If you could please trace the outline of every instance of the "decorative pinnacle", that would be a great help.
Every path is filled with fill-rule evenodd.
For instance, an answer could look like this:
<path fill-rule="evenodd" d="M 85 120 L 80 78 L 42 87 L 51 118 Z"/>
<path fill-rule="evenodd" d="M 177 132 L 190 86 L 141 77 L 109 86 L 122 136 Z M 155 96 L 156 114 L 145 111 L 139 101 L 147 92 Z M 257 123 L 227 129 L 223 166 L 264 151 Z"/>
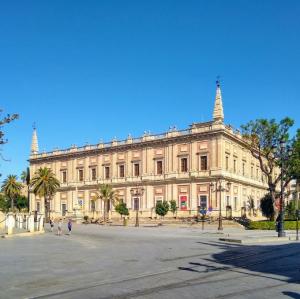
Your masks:
<path fill-rule="evenodd" d="M 31 154 L 37 154 L 39 152 L 38 141 L 36 127 L 34 122 L 33 127 L 33 133 L 32 137 L 31 150 Z"/>
<path fill-rule="evenodd" d="M 220 84 L 220 76 L 217 76 L 216 85 L 216 92 L 214 108 L 213 115 L 213 120 L 217 122 L 223 123 L 224 119 L 224 115 L 223 108 L 221 91 Z"/>

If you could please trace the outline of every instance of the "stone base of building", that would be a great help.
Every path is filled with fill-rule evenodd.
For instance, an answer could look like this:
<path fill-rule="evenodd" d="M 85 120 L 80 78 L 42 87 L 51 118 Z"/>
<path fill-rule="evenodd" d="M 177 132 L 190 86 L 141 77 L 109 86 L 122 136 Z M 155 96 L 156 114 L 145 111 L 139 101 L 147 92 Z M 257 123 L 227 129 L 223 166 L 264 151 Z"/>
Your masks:
<path fill-rule="evenodd" d="M 169 212 L 163 219 L 187 219 L 191 218 L 202 217 L 197 210 L 187 210 L 185 211 L 178 211 L 175 213 Z M 256 215 L 245 213 L 241 211 L 233 211 L 230 213 L 225 210 L 222 213 L 222 217 L 229 219 L 235 218 L 246 217 L 253 220 L 257 220 L 264 219 L 264 218 L 259 211 Z M 155 209 L 150 210 L 138 211 L 139 219 L 143 220 L 156 219 L 160 219 L 161 217 L 155 213 Z M 103 212 L 96 211 L 94 212 L 82 212 L 82 220 L 84 216 L 88 216 L 88 219 L 99 220 L 103 219 Z M 74 213 L 66 213 L 64 216 L 60 213 L 51 212 L 51 216 L 54 220 L 63 219 L 70 219 L 68 218 L 74 219 Z M 121 218 L 120 214 L 115 211 L 111 211 L 107 213 L 108 219 L 119 221 Z M 219 216 L 219 211 L 213 211 L 207 214 L 206 213 L 206 218 L 217 219 Z M 132 220 L 136 218 L 136 211 L 130 211 L 128 216 L 126 216 L 127 219 Z"/>

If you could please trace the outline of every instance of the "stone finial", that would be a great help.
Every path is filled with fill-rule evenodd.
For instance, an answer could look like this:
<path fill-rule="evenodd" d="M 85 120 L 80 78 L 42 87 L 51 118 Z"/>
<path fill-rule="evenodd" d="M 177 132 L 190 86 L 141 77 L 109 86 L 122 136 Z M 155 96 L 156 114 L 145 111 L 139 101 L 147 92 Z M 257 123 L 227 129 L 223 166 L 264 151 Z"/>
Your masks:
<path fill-rule="evenodd" d="M 38 143 L 37 133 L 35 125 L 34 124 L 33 129 L 32 141 L 31 146 L 31 154 L 38 154 L 39 150 Z"/>
<path fill-rule="evenodd" d="M 223 124 L 224 118 L 224 114 L 223 109 L 222 98 L 220 86 L 220 83 L 219 78 L 216 82 L 217 86 L 216 90 L 216 94 L 214 107 L 213 116 L 213 120 L 217 122 L 222 122 Z"/>

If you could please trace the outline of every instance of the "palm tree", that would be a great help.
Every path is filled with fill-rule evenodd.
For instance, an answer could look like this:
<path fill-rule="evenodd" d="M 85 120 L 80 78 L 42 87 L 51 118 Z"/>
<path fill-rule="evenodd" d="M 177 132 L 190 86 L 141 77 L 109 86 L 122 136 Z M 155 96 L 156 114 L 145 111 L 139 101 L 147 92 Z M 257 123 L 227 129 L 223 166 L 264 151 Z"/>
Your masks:
<path fill-rule="evenodd" d="M 14 205 L 14 201 L 18 195 L 20 195 L 22 187 L 22 185 L 21 183 L 17 181 L 17 176 L 15 175 L 8 175 L 8 176 L 4 181 L 2 185 L 2 191 L 11 201 L 11 209 L 13 212 Z"/>
<path fill-rule="evenodd" d="M 53 196 L 56 192 L 57 190 L 60 186 L 59 180 L 55 177 L 55 175 L 52 171 L 52 170 L 46 167 L 42 168 L 42 167 L 35 171 L 33 178 L 31 179 L 30 186 L 31 187 L 34 194 L 39 196 L 40 197 L 44 197 L 45 209 L 45 216 L 46 222 L 48 222 L 50 218 L 50 202 Z"/>
<path fill-rule="evenodd" d="M 28 166 L 26 170 L 22 171 L 21 176 L 22 177 L 20 177 L 22 181 L 27 187 L 27 191 L 28 207 L 29 210 L 30 191 L 30 171 Z"/>
<path fill-rule="evenodd" d="M 106 223 L 107 217 L 107 213 L 109 210 L 109 205 L 110 201 L 114 206 L 118 201 L 118 196 L 117 192 L 113 190 L 112 186 L 108 184 L 103 184 L 98 186 L 97 198 L 101 199 L 104 203 L 104 212 L 103 216 L 104 220 L 104 223 Z"/>

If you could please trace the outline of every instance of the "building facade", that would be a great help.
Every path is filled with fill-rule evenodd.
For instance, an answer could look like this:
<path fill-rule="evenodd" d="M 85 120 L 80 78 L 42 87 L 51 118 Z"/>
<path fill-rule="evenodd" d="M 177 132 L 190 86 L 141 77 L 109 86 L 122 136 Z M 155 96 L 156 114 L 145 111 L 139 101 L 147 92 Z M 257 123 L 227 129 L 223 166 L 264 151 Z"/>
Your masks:
<path fill-rule="evenodd" d="M 201 207 L 217 215 L 221 205 L 223 216 L 231 210 L 233 216 L 241 216 L 249 204 L 250 200 L 254 202 L 255 207 L 259 208 L 259 200 L 267 191 L 268 186 L 257 162 L 246 148 L 245 143 L 239 131 L 234 131 L 232 127 L 224 124 L 223 106 L 220 86 L 217 84 L 216 94 L 212 121 L 200 123 L 194 123 L 185 130 L 171 129 L 163 134 L 155 135 L 145 133 L 141 138 L 134 138 L 130 136 L 124 141 L 113 140 L 108 143 L 103 143 L 81 147 L 74 146 L 64 150 L 57 150 L 50 152 L 39 153 L 37 136 L 35 128 L 33 134 L 30 160 L 30 168 L 31 178 L 39 167 L 50 167 L 62 184 L 51 202 L 51 212 L 54 217 L 67 216 L 72 216 L 75 208 L 80 208 L 83 214 L 97 219 L 103 215 L 104 203 L 96 197 L 99 184 L 111 184 L 118 193 L 119 198 L 124 201 L 132 214 L 135 209 L 139 210 L 140 217 L 154 217 L 156 202 L 166 200 L 175 200 L 178 208 L 177 216 L 189 216 L 196 215 Z M 30 195 L 30 210 L 43 212 L 44 208 L 43 199 Z M 136 196 L 132 195 L 131 189 L 142 188 L 143 194 Z M 110 211 L 111 217 L 117 216 L 112 205 Z"/>

